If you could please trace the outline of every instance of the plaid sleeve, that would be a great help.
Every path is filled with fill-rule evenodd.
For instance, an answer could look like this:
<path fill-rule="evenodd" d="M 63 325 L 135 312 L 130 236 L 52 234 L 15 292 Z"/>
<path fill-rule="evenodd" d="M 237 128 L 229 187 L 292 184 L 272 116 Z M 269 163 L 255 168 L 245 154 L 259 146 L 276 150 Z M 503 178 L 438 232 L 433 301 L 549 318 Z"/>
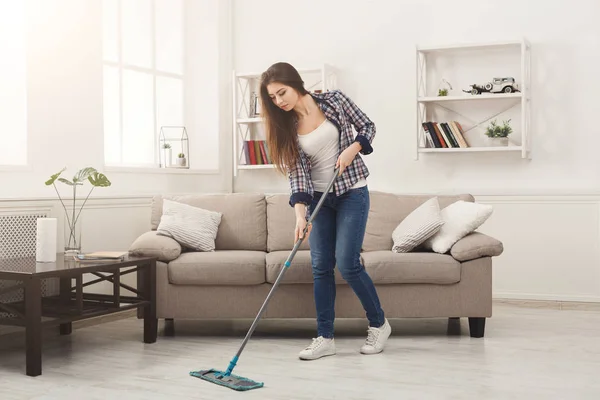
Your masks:
<path fill-rule="evenodd" d="M 291 191 L 291 194 L 289 203 L 291 207 L 294 207 L 296 203 L 302 203 L 308 206 L 312 202 L 313 191 L 312 182 L 302 163 L 302 153 L 294 165 L 290 168 L 288 173 Z"/>
<path fill-rule="evenodd" d="M 375 136 L 376 132 L 375 125 L 361 109 L 347 96 L 343 92 L 338 91 L 339 98 L 343 109 L 354 126 L 357 132 L 357 135 L 354 141 L 359 142 L 362 148 L 360 154 L 367 155 L 374 151 L 371 144 Z"/>

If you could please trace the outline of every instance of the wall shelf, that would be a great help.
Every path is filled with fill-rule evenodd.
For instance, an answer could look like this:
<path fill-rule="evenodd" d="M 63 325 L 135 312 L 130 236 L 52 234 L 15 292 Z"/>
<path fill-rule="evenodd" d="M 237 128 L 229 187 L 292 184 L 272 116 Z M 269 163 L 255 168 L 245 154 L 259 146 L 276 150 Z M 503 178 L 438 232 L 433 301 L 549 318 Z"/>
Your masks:
<path fill-rule="evenodd" d="M 438 102 L 461 101 L 472 101 L 491 100 L 514 99 L 518 99 L 522 98 L 522 93 L 499 93 L 497 94 L 490 94 L 470 95 L 466 94 L 463 96 L 439 96 L 419 97 L 418 102 Z"/>
<path fill-rule="evenodd" d="M 261 118 L 257 117 L 252 117 L 254 118 L 241 118 L 237 119 L 237 123 L 243 124 L 260 123 L 262 122 Z"/>
<path fill-rule="evenodd" d="M 240 165 L 239 164 L 238 169 L 243 170 L 262 169 L 271 169 L 275 168 L 273 164 L 266 164 L 264 165 Z"/>
<path fill-rule="evenodd" d="M 421 46 L 418 48 L 421 53 L 430 53 L 443 51 L 460 50 L 486 50 L 496 48 L 500 49 L 513 48 L 518 49 L 523 45 L 523 40 L 509 40 L 507 41 L 493 41 L 478 43 L 460 43 L 437 45 L 430 46 L 426 45 Z"/>
<path fill-rule="evenodd" d="M 488 147 L 483 146 L 479 147 L 457 148 L 419 148 L 419 153 L 454 153 L 485 152 L 522 152 L 522 146 L 490 146 Z"/>
<path fill-rule="evenodd" d="M 421 46 L 416 47 L 416 66 L 417 90 L 416 97 L 417 119 L 415 159 L 419 159 L 420 154 L 496 152 L 520 153 L 521 157 L 530 159 L 531 140 L 530 125 L 530 43 L 525 39 L 512 41 Z M 515 91 L 498 93 L 484 92 L 477 94 L 466 93 L 471 89 L 471 85 L 484 85 L 494 82 L 494 78 L 504 78 L 513 77 L 519 88 Z M 500 126 L 506 120 L 513 129 L 507 147 L 490 144 L 485 131 L 490 122 L 495 120 Z M 438 96 L 438 89 L 448 89 L 447 96 Z M 430 137 L 429 129 L 433 129 L 436 139 Z"/>

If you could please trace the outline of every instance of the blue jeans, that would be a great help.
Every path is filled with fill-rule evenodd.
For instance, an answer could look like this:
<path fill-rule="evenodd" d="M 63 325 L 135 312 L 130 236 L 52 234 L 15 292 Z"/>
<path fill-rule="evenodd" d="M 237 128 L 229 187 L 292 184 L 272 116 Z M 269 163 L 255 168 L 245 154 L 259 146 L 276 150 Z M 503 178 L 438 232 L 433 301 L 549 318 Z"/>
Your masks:
<path fill-rule="evenodd" d="M 334 193 L 328 193 L 326 198 L 313 222 L 309 240 L 314 286 L 314 294 L 317 317 L 317 335 L 332 339 L 334 332 L 334 328 L 336 287 L 334 273 L 336 263 L 342 276 L 358 297 L 365 311 L 371 327 L 381 327 L 385 321 L 384 314 L 374 285 L 361 262 L 360 253 L 364 237 L 370 204 L 370 200 L 368 186 L 349 190 L 337 198 Z M 323 193 L 316 191 L 310 208 L 312 213 Z"/>

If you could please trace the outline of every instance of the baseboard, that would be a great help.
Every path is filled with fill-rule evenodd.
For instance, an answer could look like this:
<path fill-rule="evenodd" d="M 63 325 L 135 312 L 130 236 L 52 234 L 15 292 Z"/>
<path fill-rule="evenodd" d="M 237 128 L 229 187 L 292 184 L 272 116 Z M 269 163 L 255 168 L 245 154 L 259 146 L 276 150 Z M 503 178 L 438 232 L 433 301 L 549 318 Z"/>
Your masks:
<path fill-rule="evenodd" d="M 553 300 L 515 299 L 503 298 L 497 298 L 493 299 L 493 305 L 509 305 L 518 307 L 536 309 L 534 308 L 543 309 L 566 310 L 598 311 L 600 311 L 600 302 L 587 302 L 575 301 Z"/>
<path fill-rule="evenodd" d="M 574 302 L 587 303 L 600 303 L 600 296 L 590 295 L 562 295 L 534 293 L 510 292 L 493 292 L 492 297 L 494 299 L 521 300 L 544 301 Z"/>

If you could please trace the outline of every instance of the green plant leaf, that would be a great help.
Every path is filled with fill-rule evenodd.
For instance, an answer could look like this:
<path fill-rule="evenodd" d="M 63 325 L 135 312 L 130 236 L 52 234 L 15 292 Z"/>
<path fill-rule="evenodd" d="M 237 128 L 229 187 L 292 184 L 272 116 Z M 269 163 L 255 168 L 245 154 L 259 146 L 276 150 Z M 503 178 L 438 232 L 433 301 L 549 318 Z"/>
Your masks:
<path fill-rule="evenodd" d="M 111 186 L 111 183 L 109 179 L 103 174 L 96 171 L 91 174 L 92 175 L 88 177 L 89 182 L 95 187 L 106 187 Z"/>
<path fill-rule="evenodd" d="M 56 180 L 66 169 L 66 167 L 65 166 L 62 170 L 57 173 L 52 175 L 45 183 L 45 185 L 52 185 Z"/>
<path fill-rule="evenodd" d="M 77 172 L 77 173 L 73 178 L 73 183 L 78 184 L 83 184 L 83 182 L 89 178 L 93 173 L 97 172 L 98 171 L 94 168 L 90 167 L 86 167 Z"/>
<path fill-rule="evenodd" d="M 74 183 L 64 178 L 59 178 L 58 180 L 61 182 L 66 184 L 70 186 L 74 186 Z"/>

